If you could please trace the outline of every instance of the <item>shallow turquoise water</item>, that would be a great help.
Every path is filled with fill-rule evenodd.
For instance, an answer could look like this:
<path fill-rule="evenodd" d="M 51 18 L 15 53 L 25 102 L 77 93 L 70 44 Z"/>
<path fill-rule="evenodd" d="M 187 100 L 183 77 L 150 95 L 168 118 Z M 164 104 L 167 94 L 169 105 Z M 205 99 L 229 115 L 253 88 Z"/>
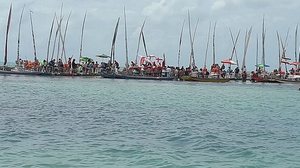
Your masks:
<path fill-rule="evenodd" d="M 299 85 L 257 84 L 233 82 L 225 84 L 147 81 L 121 80 L 112 80 L 97 78 L 56 78 L 40 77 L 0 76 L 0 167 L 47 167 L 60 168 L 64 167 L 77 168 L 85 167 L 124 168 L 128 167 L 139 168 L 149 167 L 172 168 L 217 167 L 300 167 L 300 96 Z"/>

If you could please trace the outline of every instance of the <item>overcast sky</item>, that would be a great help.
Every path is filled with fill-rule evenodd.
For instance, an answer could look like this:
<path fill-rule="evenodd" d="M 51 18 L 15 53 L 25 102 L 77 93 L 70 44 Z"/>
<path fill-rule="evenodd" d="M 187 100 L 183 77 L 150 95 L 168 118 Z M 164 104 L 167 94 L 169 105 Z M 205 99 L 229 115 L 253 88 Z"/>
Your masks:
<path fill-rule="evenodd" d="M 253 30 L 246 62 L 248 69 L 254 69 L 256 50 L 256 41 L 257 35 L 261 41 L 262 19 L 265 15 L 267 33 L 266 38 L 266 63 L 277 69 L 278 61 L 278 51 L 276 35 L 277 29 L 284 39 L 287 32 L 290 28 L 290 34 L 288 40 L 288 55 L 294 59 L 294 39 L 295 27 L 299 23 L 300 17 L 299 13 L 300 7 L 300 0 L 294 0 L 190 0 L 186 1 L 180 0 L 66 0 L 15 0 L 11 1 L 7 0 L 2 0 L 0 4 L 0 29 L 1 33 L 0 48 L 0 52 L 3 53 L 7 18 L 10 4 L 13 3 L 12 21 L 9 39 L 9 62 L 16 60 L 17 44 L 18 24 L 22 8 L 25 4 L 25 10 L 22 23 L 21 48 L 21 58 L 26 59 L 33 59 L 33 49 L 30 25 L 29 10 L 33 10 L 33 19 L 37 48 L 37 54 L 39 59 L 46 59 L 47 44 L 52 20 L 55 12 L 59 13 L 62 2 L 64 18 L 72 11 L 66 41 L 66 52 L 68 56 L 73 56 L 78 59 L 79 55 L 81 27 L 85 11 L 87 11 L 87 16 L 83 47 L 83 55 L 95 58 L 95 54 L 109 54 L 115 25 L 118 17 L 121 17 L 116 49 L 116 57 L 123 66 L 125 62 L 124 27 L 123 8 L 126 5 L 127 17 L 129 54 L 130 60 L 134 60 L 136 54 L 139 31 L 144 19 L 147 18 L 144 29 L 147 46 L 149 54 L 160 56 L 165 52 L 167 57 L 167 64 L 173 65 L 177 65 L 178 46 L 180 33 L 183 20 L 187 20 L 187 13 L 189 9 L 191 14 L 192 28 L 195 27 L 197 19 L 200 21 L 195 40 L 195 55 L 196 63 L 199 67 L 203 66 L 208 30 L 210 22 L 217 22 L 216 37 L 216 59 L 218 62 L 231 56 L 232 44 L 229 31 L 230 27 L 235 35 L 241 29 L 241 35 L 238 42 L 237 51 L 240 63 L 242 62 L 245 31 L 253 25 Z M 189 62 L 190 47 L 187 23 L 184 30 L 184 36 L 182 50 L 181 65 L 187 66 Z M 208 65 L 212 60 L 212 48 L 210 43 Z M 142 46 L 139 55 L 144 55 Z M 260 43 L 260 52 L 259 56 L 261 59 L 261 42 Z"/>

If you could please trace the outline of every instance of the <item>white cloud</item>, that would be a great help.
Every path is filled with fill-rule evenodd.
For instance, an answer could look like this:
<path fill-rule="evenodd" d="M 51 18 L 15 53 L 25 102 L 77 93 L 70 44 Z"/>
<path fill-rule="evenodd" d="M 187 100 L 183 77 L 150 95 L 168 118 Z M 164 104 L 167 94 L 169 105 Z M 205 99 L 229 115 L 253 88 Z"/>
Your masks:
<path fill-rule="evenodd" d="M 166 16 L 171 15 L 172 15 L 173 9 L 172 11 L 172 7 L 174 0 L 158 0 L 160 1 L 155 1 L 153 2 L 148 6 L 143 9 L 143 14 L 152 18 L 153 20 L 160 21 L 166 17 Z"/>
<path fill-rule="evenodd" d="M 212 8 L 213 12 L 214 11 L 222 9 L 226 7 L 226 3 L 225 0 L 217 0 L 213 3 Z"/>

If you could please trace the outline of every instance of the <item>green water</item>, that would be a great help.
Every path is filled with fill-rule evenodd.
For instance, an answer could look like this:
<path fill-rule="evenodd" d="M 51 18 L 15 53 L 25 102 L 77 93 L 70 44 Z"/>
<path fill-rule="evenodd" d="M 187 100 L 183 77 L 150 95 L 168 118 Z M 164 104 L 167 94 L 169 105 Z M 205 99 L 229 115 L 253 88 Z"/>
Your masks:
<path fill-rule="evenodd" d="M 232 82 L 224 84 L 151 81 L 119 80 L 111 80 L 99 78 L 63 78 L 8 76 L 0 76 L 0 167 L 40 167 L 61 168 L 65 167 L 74 168 L 90 167 L 113 168 L 149 168 L 156 167 L 163 168 L 236 167 L 300 167 L 300 96 L 299 85 L 291 84 L 259 84 Z"/>

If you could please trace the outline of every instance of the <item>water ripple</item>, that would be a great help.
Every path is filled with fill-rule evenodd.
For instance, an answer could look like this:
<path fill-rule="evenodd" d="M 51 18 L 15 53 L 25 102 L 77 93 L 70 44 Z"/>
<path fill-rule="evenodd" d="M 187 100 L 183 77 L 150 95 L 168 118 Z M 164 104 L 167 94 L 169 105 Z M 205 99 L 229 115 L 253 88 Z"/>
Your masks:
<path fill-rule="evenodd" d="M 4 95 L 0 97 L 0 167 L 120 167 L 141 168 L 146 167 L 173 168 L 224 167 L 300 167 L 300 140 L 299 95 L 294 93 L 295 86 L 243 84 L 232 83 L 224 84 L 202 84 L 178 82 L 162 82 L 119 80 L 110 80 L 95 78 L 43 78 L 17 77 L 11 76 L 1 80 L 0 92 Z M 289 97 L 289 101 L 278 101 L 283 97 Z"/>

